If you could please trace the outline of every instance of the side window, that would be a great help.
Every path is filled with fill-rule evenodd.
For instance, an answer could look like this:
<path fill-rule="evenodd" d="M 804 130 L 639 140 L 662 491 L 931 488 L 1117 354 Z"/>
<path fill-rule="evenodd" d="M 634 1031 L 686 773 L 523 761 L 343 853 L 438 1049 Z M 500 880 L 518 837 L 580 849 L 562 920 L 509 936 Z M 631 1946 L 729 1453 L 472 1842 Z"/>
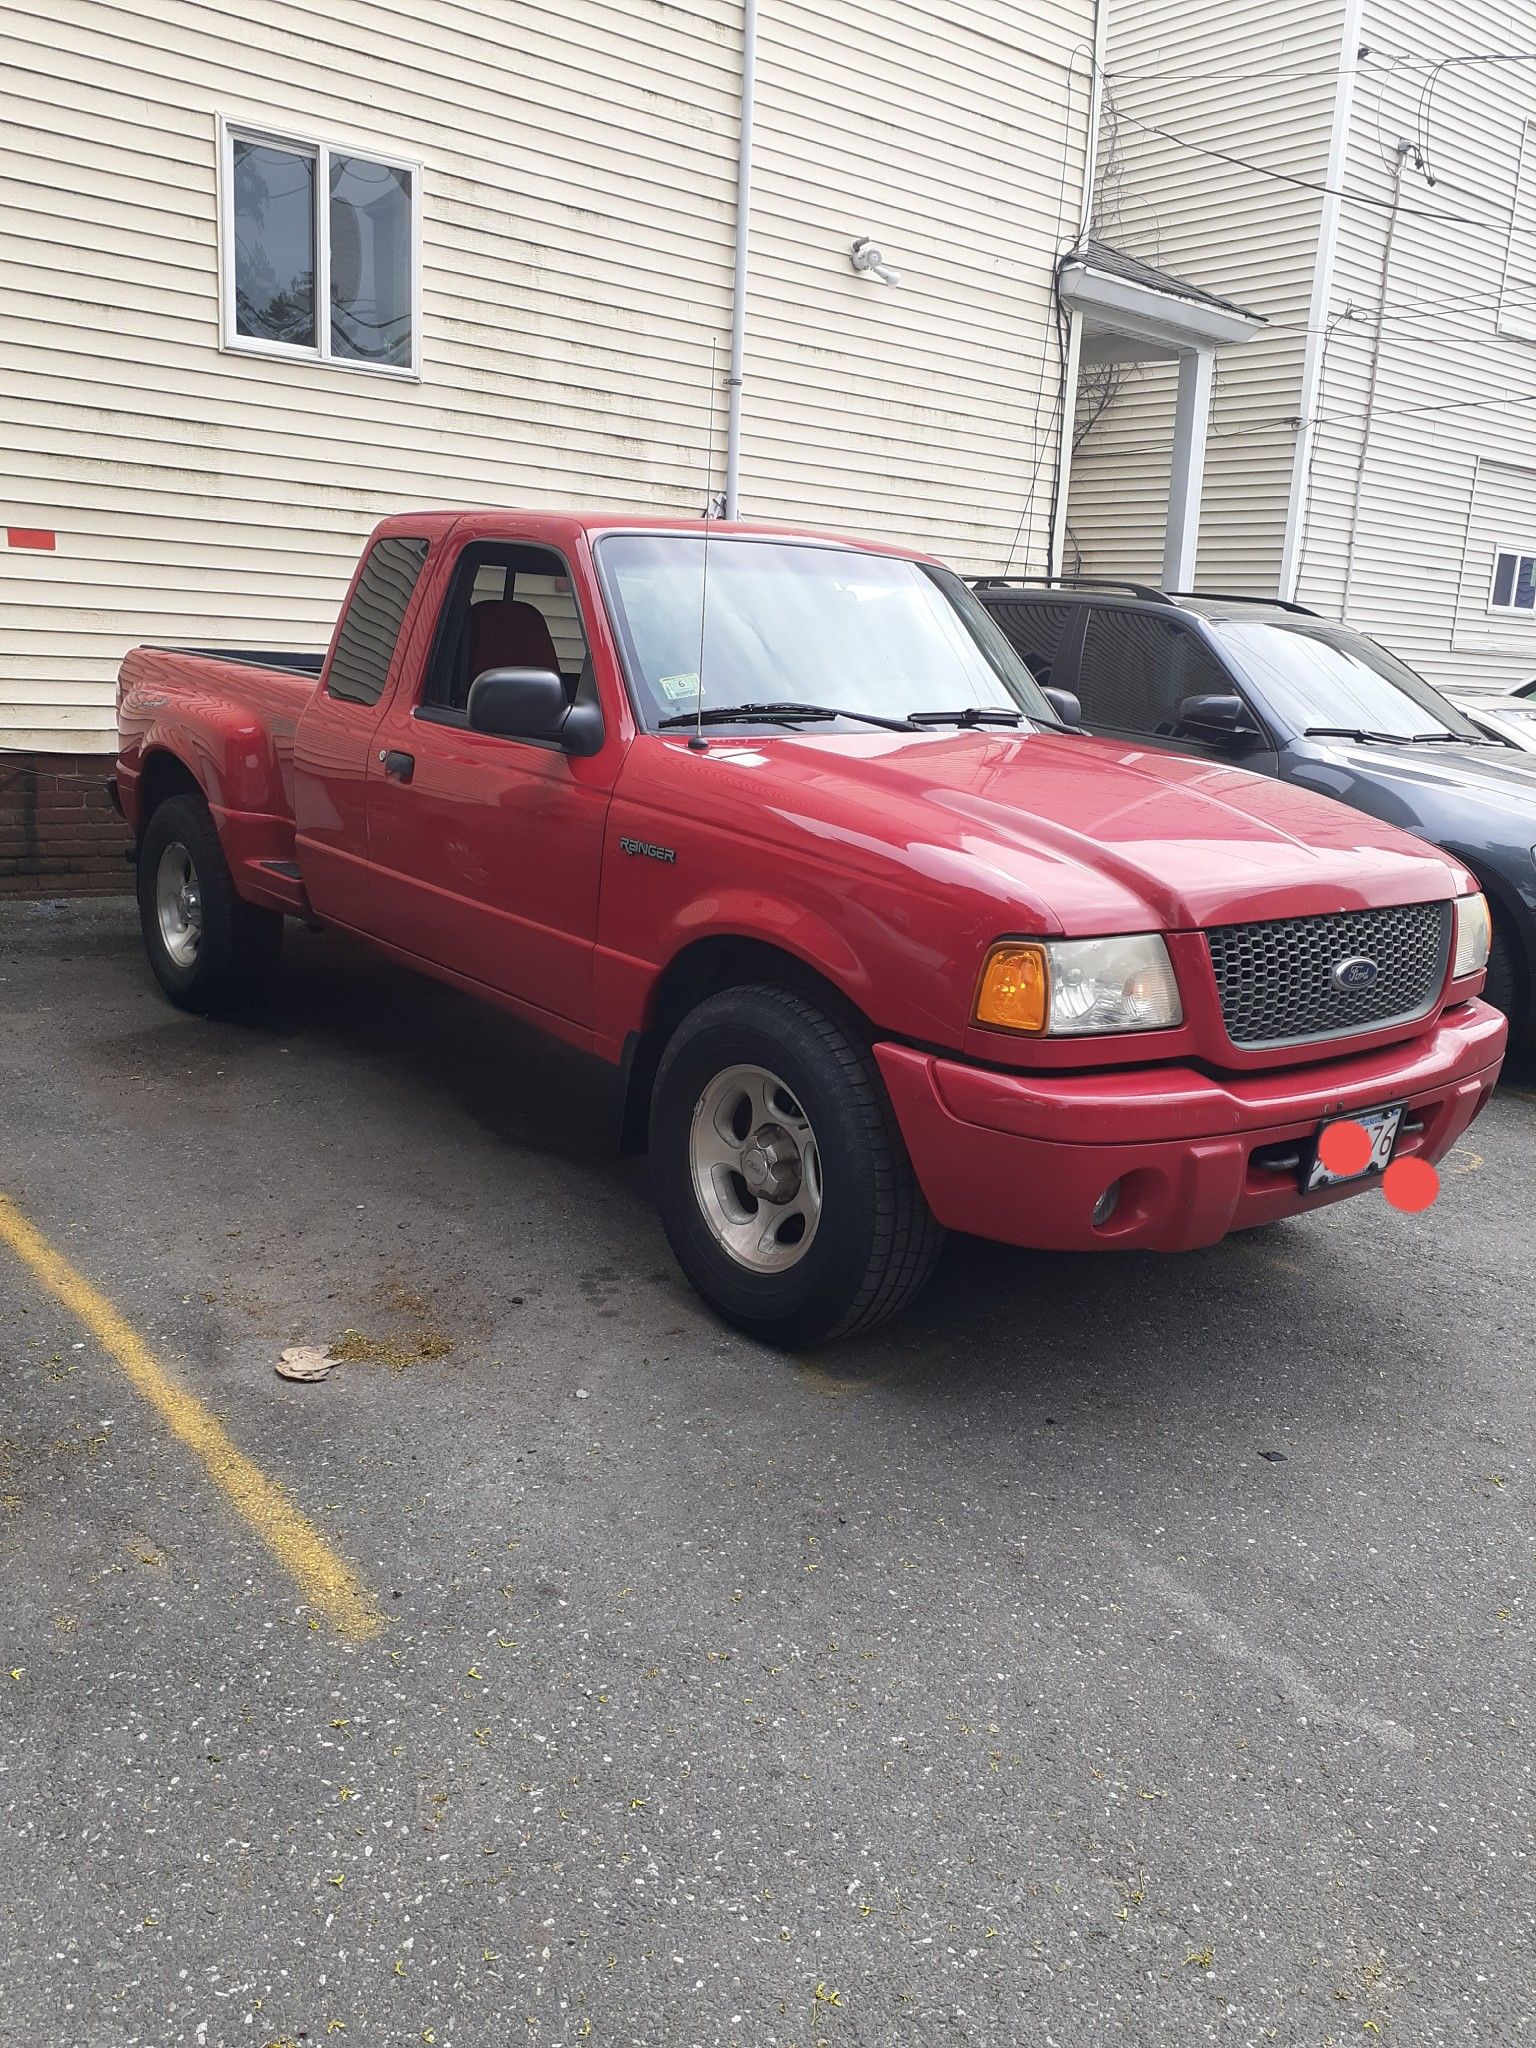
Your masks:
<path fill-rule="evenodd" d="M 1178 623 L 1149 612 L 1094 607 L 1089 614 L 1075 687 L 1087 724 L 1150 736 L 1171 737 L 1177 729 L 1179 706 L 1185 697 L 1204 694 L 1233 694 L 1234 684 L 1194 634 Z"/>
<path fill-rule="evenodd" d="M 562 558 L 547 549 L 507 543 L 474 543 L 465 549 L 454 572 L 429 663 L 423 703 L 444 712 L 463 714 L 474 678 L 490 669 L 514 667 L 552 670 L 560 674 L 573 701 L 586 664 L 587 644 L 576 601 Z"/>
<path fill-rule="evenodd" d="M 1054 679 L 1052 673 L 1073 607 L 1065 603 L 1018 600 L 987 606 L 996 622 L 1028 667 L 1038 683 L 1049 686 Z"/>
<path fill-rule="evenodd" d="M 427 540 L 392 536 L 378 541 L 371 550 L 342 621 L 326 682 L 327 694 L 366 705 L 376 704 L 384 689 L 402 623 L 428 550 Z"/>

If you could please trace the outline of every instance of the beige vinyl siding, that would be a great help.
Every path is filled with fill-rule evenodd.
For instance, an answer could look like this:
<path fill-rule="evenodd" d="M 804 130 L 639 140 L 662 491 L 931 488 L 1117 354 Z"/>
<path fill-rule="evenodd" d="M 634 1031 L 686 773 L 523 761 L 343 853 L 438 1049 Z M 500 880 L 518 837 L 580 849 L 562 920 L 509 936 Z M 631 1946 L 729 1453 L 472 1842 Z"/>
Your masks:
<path fill-rule="evenodd" d="M 1423 140 L 1419 110 L 1428 61 L 1472 46 L 1498 48 L 1498 34 L 1470 36 L 1466 11 L 1441 0 L 1367 0 L 1362 38 L 1381 58 L 1361 68 L 1346 177 L 1351 191 L 1379 202 L 1344 204 L 1329 317 L 1331 329 L 1298 594 L 1304 601 L 1375 634 L 1434 682 L 1483 682 L 1497 688 L 1536 672 L 1536 623 L 1490 619 L 1485 608 L 1493 545 L 1536 530 L 1536 342 L 1501 327 L 1508 232 L 1525 129 L 1536 108 L 1529 65 L 1451 67 L 1436 82 L 1428 137 L 1434 186 L 1411 167 L 1405 176 L 1384 294 L 1381 269 L 1396 140 Z M 1366 432 L 1370 357 L 1379 312 L 1381 343 L 1375 406 Z M 1522 297 L 1518 265 L 1508 291 Z M 1511 48 L 1530 44 L 1511 29 Z"/>
<path fill-rule="evenodd" d="M 0 418 L 8 523 L 57 530 L 54 555 L 0 550 L 0 747 L 93 750 L 111 745 L 113 676 L 126 646 L 153 639 L 312 648 L 323 645 L 362 537 L 379 516 L 410 506 L 567 505 L 697 512 L 722 481 L 742 28 L 738 0 L 541 0 L 509 10 L 482 0 L 327 0 L 323 8 L 281 0 L 16 0 L 0 82 L 0 233 L 10 395 Z M 1005 0 L 824 10 L 764 0 L 742 512 L 922 541 L 972 567 L 1002 559 L 1039 459 L 1048 475 L 1049 390 L 1035 420 L 1052 264 L 1079 203 L 1088 75 L 1071 50 L 1092 40 L 1093 0 L 1045 0 L 1024 30 Z M 420 165 L 422 232 L 421 380 L 219 350 L 216 126 L 219 118 Z M 904 283 L 892 291 L 851 272 L 847 244 L 866 229 L 881 234 Z"/>
<path fill-rule="evenodd" d="M 1197 559 L 1200 583 L 1272 595 L 1280 575 L 1322 195 L 1283 180 L 1325 181 L 1344 12 L 1342 0 L 1117 0 L 1111 16 L 1106 107 L 1095 229 L 1098 237 L 1267 318 L 1269 325 L 1255 339 L 1218 351 Z M 1140 451 L 1165 447 L 1172 422 L 1172 366 L 1151 366 L 1132 373 L 1075 456 L 1068 517 L 1085 572 L 1157 578 L 1161 568 L 1168 462 Z M 1199 148 L 1166 140 L 1138 123 L 1159 127 Z M 1200 152 L 1213 151 L 1263 168 L 1249 169 Z"/>
<path fill-rule="evenodd" d="M 1050 0 L 1023 15 L 1007 3 L 936 8 L 924 0 L 849 0 L 835 9 L 801 0 L 770 0 L 761 30 L 743 512 L 840 524 L 862 534 L 902 533 L 969 569 L 998 568 L 1017 537 L 1016 563 L 1045 567 L 1057 381 L 1051 275 L 1055 255 L 1074 238 L 1081 204 L 1092 9 Z M 853 272 L 846 252 L 860 233 L 871 233 L 902 280 L 894 289 Z"/>
<path fill-rule="evenodd" d="M 516 17 L 439 0 L 417 9 L 328 0 L 324 13 L 269 0 L 254 7 L 24 0 L 10 11 L 5 101 L 9 346 L 18 399 L 0 420 L 11 519 L 59 530 L 54 556 L 1 555 L 12 611 L 0 656 L 0 745 L 43 748 L 110 745 L 113 675 L 126 645 L 156 639 L 322 646 L 361 538 L 380 515 L 413 504 L 646 502 L 680 509 L 698 505 L 708 452 L 708 336 L 727 317 L 738 68 L 735 9 L 724 0 L 661 7 L 625 0 L 520 9 Z M 421 163 L 423 187 L 422 382 L 218 350 L 217 115 Z"/>
<path fill-rule="evenodd" d="M 1079 380 L 1062 574 L 1158 581 L 1161 573 L 1170 479 L 1176 376 L 1175 364 L 1158 362 L 1082 368 Z M 1100 409 L 1106 376 L 1111 380 L 1109 396 Z"/>

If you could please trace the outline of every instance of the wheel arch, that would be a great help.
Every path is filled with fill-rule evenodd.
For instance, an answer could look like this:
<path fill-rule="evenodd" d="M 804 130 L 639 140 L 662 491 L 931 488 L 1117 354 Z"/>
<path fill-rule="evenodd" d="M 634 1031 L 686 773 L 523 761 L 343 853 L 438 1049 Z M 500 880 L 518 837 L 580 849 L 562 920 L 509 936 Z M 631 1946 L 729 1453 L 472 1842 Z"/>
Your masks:
<path fill-rule="evenodd" d="M 625 1045 L 621 1143 L 627 1153 L 646 1150 L 650 1101 L 660 1057 L 670 1036 L 684 1016 L 706 997 L 727 988 L 758 982 L 794 990 L 871 1036 L 874 1022 L 857 1002 L 819 966 L 779 944 L 745 934 L 717 933 L 687 943 L 663 968 L 652 986 L 642 1027 L 630 1033 Z"/>
<path fill-rule="evenodd" d="M 139 768 L 137 821 L 136 830 L 140 836 L 156 809 L 171 797 L 184 794 L 195 795 L 206 799 L 206 794 L 197 776 L 177 752 L 166 746 L 153 746 L 142 758 Z"/>

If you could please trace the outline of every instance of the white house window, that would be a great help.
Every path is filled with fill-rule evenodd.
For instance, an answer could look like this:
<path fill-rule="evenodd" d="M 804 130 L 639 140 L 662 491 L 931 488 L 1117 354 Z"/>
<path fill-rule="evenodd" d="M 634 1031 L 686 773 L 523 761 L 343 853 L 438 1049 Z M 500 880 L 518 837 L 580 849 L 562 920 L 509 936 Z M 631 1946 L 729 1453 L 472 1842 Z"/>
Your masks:
<path fill-rule="evenodd" d="M 1517 549 L 1500 547 L 1496 550 L 1489 602 L 1490 611 L 1536 615 L 1536 552 L 1524 552 Z"/>
<path fill-rule="evenodd" d="M 230 126 L 223 130 L 222 182 L 223 330 L 226 347 L 412 374 L 417 368 L 419 175 L 413 166 L 348 149 Z"/>

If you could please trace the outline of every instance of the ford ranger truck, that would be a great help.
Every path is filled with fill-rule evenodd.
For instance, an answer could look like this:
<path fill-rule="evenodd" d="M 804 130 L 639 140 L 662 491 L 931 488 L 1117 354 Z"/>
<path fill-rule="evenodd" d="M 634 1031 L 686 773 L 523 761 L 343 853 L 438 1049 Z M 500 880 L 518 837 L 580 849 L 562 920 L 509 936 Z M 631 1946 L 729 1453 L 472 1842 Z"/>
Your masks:
<path fill-rule="evenodd" d="M 1505 1045 L 1505 1020 L 1480 1000 L 1490 917 L 1471 875 L 1452 857 L 1324 797 L 1228 766 L 1074 732 L 1071 700 L 1043 691 L 959 577 L 912 552 L 799 532 L 658 518 L 498 512 L 397 515 L 370 538 L 325 656 L 140 647 L 121 669 L 116 794 L 134 837 L 142 931 L 152 969 L 172 1001 L 205 1012 L 257 997 L 277 968 L 286 918 L 319 921 L 490 1001 L 621 1070 L 628 1141 L 648 1145 L 659 1214 L 684 1273 L 719 1314 L 764 1340 L 799 1347 L 871 1326 L 912 1300 L 951 1229 L 1042 1250 L 1182 1249 L 1359 1194 L 1397 1157 L 1440 1158 L 1490 1099 Z M 1338 1118 L 1362 1122 L 1373 1147 L 1364 1172 L 1343 1179 L 1319 1157 L 1319 1135 Z"/>

